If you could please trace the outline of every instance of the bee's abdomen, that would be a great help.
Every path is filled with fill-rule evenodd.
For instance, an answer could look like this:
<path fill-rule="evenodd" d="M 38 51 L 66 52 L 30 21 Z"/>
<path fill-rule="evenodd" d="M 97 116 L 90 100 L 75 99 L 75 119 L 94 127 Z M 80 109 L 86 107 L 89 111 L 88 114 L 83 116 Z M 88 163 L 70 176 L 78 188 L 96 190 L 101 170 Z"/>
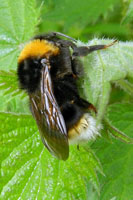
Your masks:
<path fill-rule="evenodd" d="M 83 112 L 81 108 L 79 106 L 72 102 L 67 102 L 63 104 L 61 108 L 61 110 L 63 117 L 65 121 L 67 130 L 68 130 L 75 124 L 79 121 L 83 114 Z"/>
<path fill-rule="evenodd" d="M 92 139 L 95 139 L 97 135 L 101 135 L 99 133 L 99 131 L 101 128 L 100 124 L 99 126 L 96 125 L 96 121 L 90 114 L 86 112 L 87 113 L 84 113 L 78 122 L 71 127 L 68 131 L 69 144 L 79 144 L 83 142 L 85 142 Z"/>
<path fill-rule="evenodd" d="M 58 104 L 60 108 L 65 121 L 67 130 L 69 130 L 72 126 L 78 122 L 83 115 L 86 109 L 88 112 L 88 109 L 90 105 L 90 103 L 81 98 L 80 97 L 78 93 L 78 89 L 76 84 L 76 80 L 74 79 L 72 75 L 67 75 L 60 79 L 54 80 L 53 85 L 54 94 Z"/>

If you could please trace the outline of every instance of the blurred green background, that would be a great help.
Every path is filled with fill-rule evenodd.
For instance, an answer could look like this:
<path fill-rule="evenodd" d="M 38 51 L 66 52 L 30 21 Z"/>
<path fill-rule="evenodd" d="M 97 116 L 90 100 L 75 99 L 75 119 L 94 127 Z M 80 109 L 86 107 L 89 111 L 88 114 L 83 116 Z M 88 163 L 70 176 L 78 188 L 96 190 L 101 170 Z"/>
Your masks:
<path fill-rule="evenodd" d="M 39 0 L 37 4 L 42 4 L 41 11 L 41 16 L 40 21 L 37 32 L 57 31 L 59 31 L 70 35 L 73 37 L 82 39 L 84 42 L 95 37 L 103 38 L 116 38 L 123 41 L 130 40 L 133 38 L 133 1 L 129 0 L 82 0 L 84 1 L 76 0 L 47 0 L 43 1 Z"/>

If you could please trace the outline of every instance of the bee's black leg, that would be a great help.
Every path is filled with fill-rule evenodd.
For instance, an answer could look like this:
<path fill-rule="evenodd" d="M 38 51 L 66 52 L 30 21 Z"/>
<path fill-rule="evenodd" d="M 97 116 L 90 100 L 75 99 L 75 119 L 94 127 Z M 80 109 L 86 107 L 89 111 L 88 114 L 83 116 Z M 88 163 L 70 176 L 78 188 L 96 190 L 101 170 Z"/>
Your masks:
<path fill-rule="evenodd" d="M 97 113 L 96 107 L 92 104 L 90 104 L 90 107 L 89 105 L 88 109 L 93 111 L 93 113 L 94 111 L 96 115 Z"/>
<path fill-rule="evenodd" d="M 72 71 L 74 76 L 76 77 L 74 78 L 82 77 L 84 74 L 84 70 L 83 65 L 81 61 L 77 56 L 76 58 L 72 59 L 71 63 L 72 67 Z"/>
<path fill-rule="evenodd" d="M 73 53 L 72 57 L 73 59 L 78 56 L 86 56 L 90 53 L 97 50 L 105 49 L 111 46 L 118 41 L 116 40 L 114 41 L 108 45 L 97 45 L 89 46 L 88 47 L 86 46 L 75 47 L 75 45 L 73 49 Z"/>

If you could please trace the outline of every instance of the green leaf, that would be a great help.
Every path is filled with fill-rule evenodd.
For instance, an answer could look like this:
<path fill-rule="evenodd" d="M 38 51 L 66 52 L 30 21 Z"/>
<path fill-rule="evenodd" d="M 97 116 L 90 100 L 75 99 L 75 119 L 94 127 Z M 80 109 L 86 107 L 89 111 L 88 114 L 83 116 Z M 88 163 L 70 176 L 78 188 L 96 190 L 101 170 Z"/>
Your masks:
<path fill-rule="evenodd" d="M 109 106 L 108 107 L 107 112 L 105 116 L 105 119 L 114 127 L 120 131 L 121 131 L 125 134 L 128 133 L 128 135 L 133 136 L 132 131 L 130 132 L 127 130 L 130 129 L 131 131 L 131 126 L 133 129 L 133 104 L 127 103 L 116 103 L 114 104 L 113 104 Z"/>
<path fill-rule="evenodd" d="M 83 59 L 85 71 L 85 75 L 83 80 L 81 80 L 81 84 L 87 99 L 91 102 L 96 106 L 98 107 L 98 115 L 97 119 L 99 123 L 103 117 L 107 105 L 109 101 L 110 94 L 111 88 L 111 83 L 120 80 L 124 80 L 126 76 L 127 77 L 133 77 L 133 64 L 132 66 L 133 60 L 132 54 L 133 48 L 133 42 L 128 42 L 124 43 L 122 42 L 118 42 L 120 43 L 115 43 L 113 46 L 106 49 L 95 52 L 91 54 L 84 58 Z M 86 45 L 103 44 L 108 44 L 112 42 L 109 40 L 101 40 L 95 39 L 91 41 Z M 79 45 L 81 45 L 81 42 L 79 42 Z"/>
<path fill-rule="evenodd" d="M 14 96 L 12 97 L 19 95 L 19 94 L 23 95 L 23 97 L 27 95 L 25 94 L 18 88 L 18 84 L 16 72 L 13 69 L 11 72 L 11 70 L 7 72 L 8 71 L 2 71 L 1 69 L 0 74 L 0 89 L 5 91 L 4 94 L 5 95 L 10 94 L 10 96 Z M 11 98 L 10 99 L 11 101 Z"/>
<path fill-rule="evenodd" d="M 133 188 L 132 174 L 133 152 L 133 146 L 128 144 L 122 143 L 120 141 L 114 140 L 112 137 L 112 143 L 110 143 L 102 139 L 96 141 L 94 145 L 91 147 L 95 148 L 97 156 L 100 158 L 103 168 L 105 175 L 105 177 L 101 176 L 99 177 L 102 185 L 101 189 L 101 193 L 100 200 L 108 200 L 113 199 L 120 200 L 133 199 L 133 192 L 132 188 Z M 114 127 L 115 127 L 119 130 L 124 133 L 129 137 L 132 136 L 133 126 L 133 105 L 126 103 L 124 104 L 114 104 L 110 106 L 109 107 L 108 113 L 108 117 Z"/>
<path fill-rule="evenodd" d="M 0 70 L 0 100 L 1 98 L 0 109 L 1 111 L 5 111 L 10 112 L 10 111 L 14 112 L 23 113 L 29 113 L 29 108 L 28 103 L 27 96 L 25 92 L 19 89 L 19 83 L 18 85 L 17 75 L 15 71 L 13 70 L 6 71 Z M 23 98 L 23 102 L 22 100 Z"/>
<path fill-rule="evenodd" d="M 1 104 L 7 110 L 9 109 L 6 107 L 10 107 L 11 102 L 13 96 L 15 96 L 21 92 L 18 90 L 17 77 L 15 79 L 15 76 L 14 72 L 10 71 L 10 73 L 9 70 L 13 69 L 16 70 L 17 66 L 17 62 L 18 56 L 20 52 L 23 47 L 24 43 L 32 37 L 36 29 L 36 26 L 38 22 L 39 12 L 39 10 L 36 6 L 36 0 L 30 0 L 32 1 L 24 0 L 19 0 L 21 1 L 16 0 L 12 1 L 13 0 L 0 0 L 0 64 L 0 70 L 3 70 L 0 75 L 1 90 L 0 94 Z M 6 94 L 8 94 L 6 100 L 3 94 L 2 89 L 6 90 Z M 8 101 L 10 102 L 8 105 L 7 102 Z M 3 72 L 7 70 L 8 72 Z M 11 95 L 9 93 L 10 91 Z M 3 108 L 0 109 L 3 110 Z"/>
<path fill-rule="evenodd" d="M 36 27 L 38 21 L 39 11 L 36 7 L 36 1 L 34 0 L 29 0 L 31 1 L 25 0 L 20 0 L 22 1 L 14 0 L 15 1 L 9 0 L 0 0 L 0 6 L 1 4 L 0 13 L 0 59 L 1 65 L 0 65 L 2 70 L 15 69 L 16 69 L 18 55 L 22 47 L 22 43 L 26 42 L 25 41 L 30 39 L 33 35 L 35 31 L 35 25 Z"/>
<path fill-rule="evenodd" d="M 133 144 L 133 138 L 128 137 L 126 134 L 126 130 L 125 131 L 123 131 L 121 130 L 121 126 L 125 125 L 127 130 L 128 125 L 129 126 L 131 126 L 132 123 L 133 125 L 133 105 L 128 103 L 116 103 L 109 106 L 108 106 L 106 115 L 105 116 L 105 120 L 107 124 L 108 128 L 108 129 L 112 134 L 112 135 L 118 139 L 122 140 L 124 142 Z M 123 120 L 123 124 L 122 122 Z"/>
<path fill-rule="evenodd" d="M 119 81 L 115 81 L 115 85 L 118 87 L 119 87 L 129 94 L 129 95 L 133 96 L 133 84 L 131 83 L 127 80 L 117 80 Z"/>
<path fill-rule="evenodd" d="M 74 146 L 70 148 L 70 157 L 66 162 L 58 160 L 52 157 L 42 144 L 37 128 L 33 120 L 30 115 L 18 115 L 11 113 L 0 113 L 0 125 L 1 123 L 0 132 L 1 132 L 0 139 L 0 146 L 1 178 L 1 195 L 0 197 L 2 200 L 7 199 L 28 199 L 29 197 L 34 200 L 35 199 L 44 199 L 44 197 L 51 200 L 54 196 L 54 199 L 86 199 L 86 187 L 85 185 L 91 182 L 96 191 L 99 193 L 99 183 L 96 172 L 98 171 L 102 174 L 102 169 L 100 164 L 98 160 L 91 150 L 87 147 L 81 146 L 79 150 Z"/>
<path fill-rule="evenodd" d="M 124 133 L 115 127 L 109 122 L 106 122 L 108 126 L 108 133 L 109 131 L 112 135 L 113 136 L 118 139 L 126 143 L 133 144 L 133 139 L 124 134 Z"/>

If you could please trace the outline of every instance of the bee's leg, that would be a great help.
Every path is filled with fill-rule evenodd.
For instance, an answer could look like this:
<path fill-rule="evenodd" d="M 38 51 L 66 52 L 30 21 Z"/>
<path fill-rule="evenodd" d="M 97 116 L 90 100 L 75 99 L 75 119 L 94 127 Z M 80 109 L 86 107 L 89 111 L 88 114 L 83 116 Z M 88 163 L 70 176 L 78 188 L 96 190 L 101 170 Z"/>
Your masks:
<path fill-rule="evenodd" d="M 86 56 L 90 53 L 94 51 L 101 50 L 101 49 L 105 49 L 111 46 L 118 41 L 116 40 L 114 41 L 108 45 L 99 45 L 87 46 L 89 47 L 85 46 L 75 47 L 74 45 L 73 49 L 73 53 L 72 57 L 73 59 L 78 56 Z"/>
<path fill-rule="evenodd" d="M 76 58 L 72 59 L 71 63 L 73 75 L 74 75 L 74 78 L 82 77 L 84 74 L 84 70 L 83 65 L 81 61 L 77 56 Z"/>
<path fill-rule="evenodd" d="M 88 108 L 88 109 L 93 111 L 93 112 L 97 113 L 96 107 L 92 104 L 91 103 L 89 107 Z"/>
<path fill-rule="evenodd" d="M 82 98 L 79 97 L 75 103 L 78 105 L 82 108 L 86 110 L 92 111 L 96 113 L 97 113 L 97 111 L 94 105 L 91 103 Z"/>

